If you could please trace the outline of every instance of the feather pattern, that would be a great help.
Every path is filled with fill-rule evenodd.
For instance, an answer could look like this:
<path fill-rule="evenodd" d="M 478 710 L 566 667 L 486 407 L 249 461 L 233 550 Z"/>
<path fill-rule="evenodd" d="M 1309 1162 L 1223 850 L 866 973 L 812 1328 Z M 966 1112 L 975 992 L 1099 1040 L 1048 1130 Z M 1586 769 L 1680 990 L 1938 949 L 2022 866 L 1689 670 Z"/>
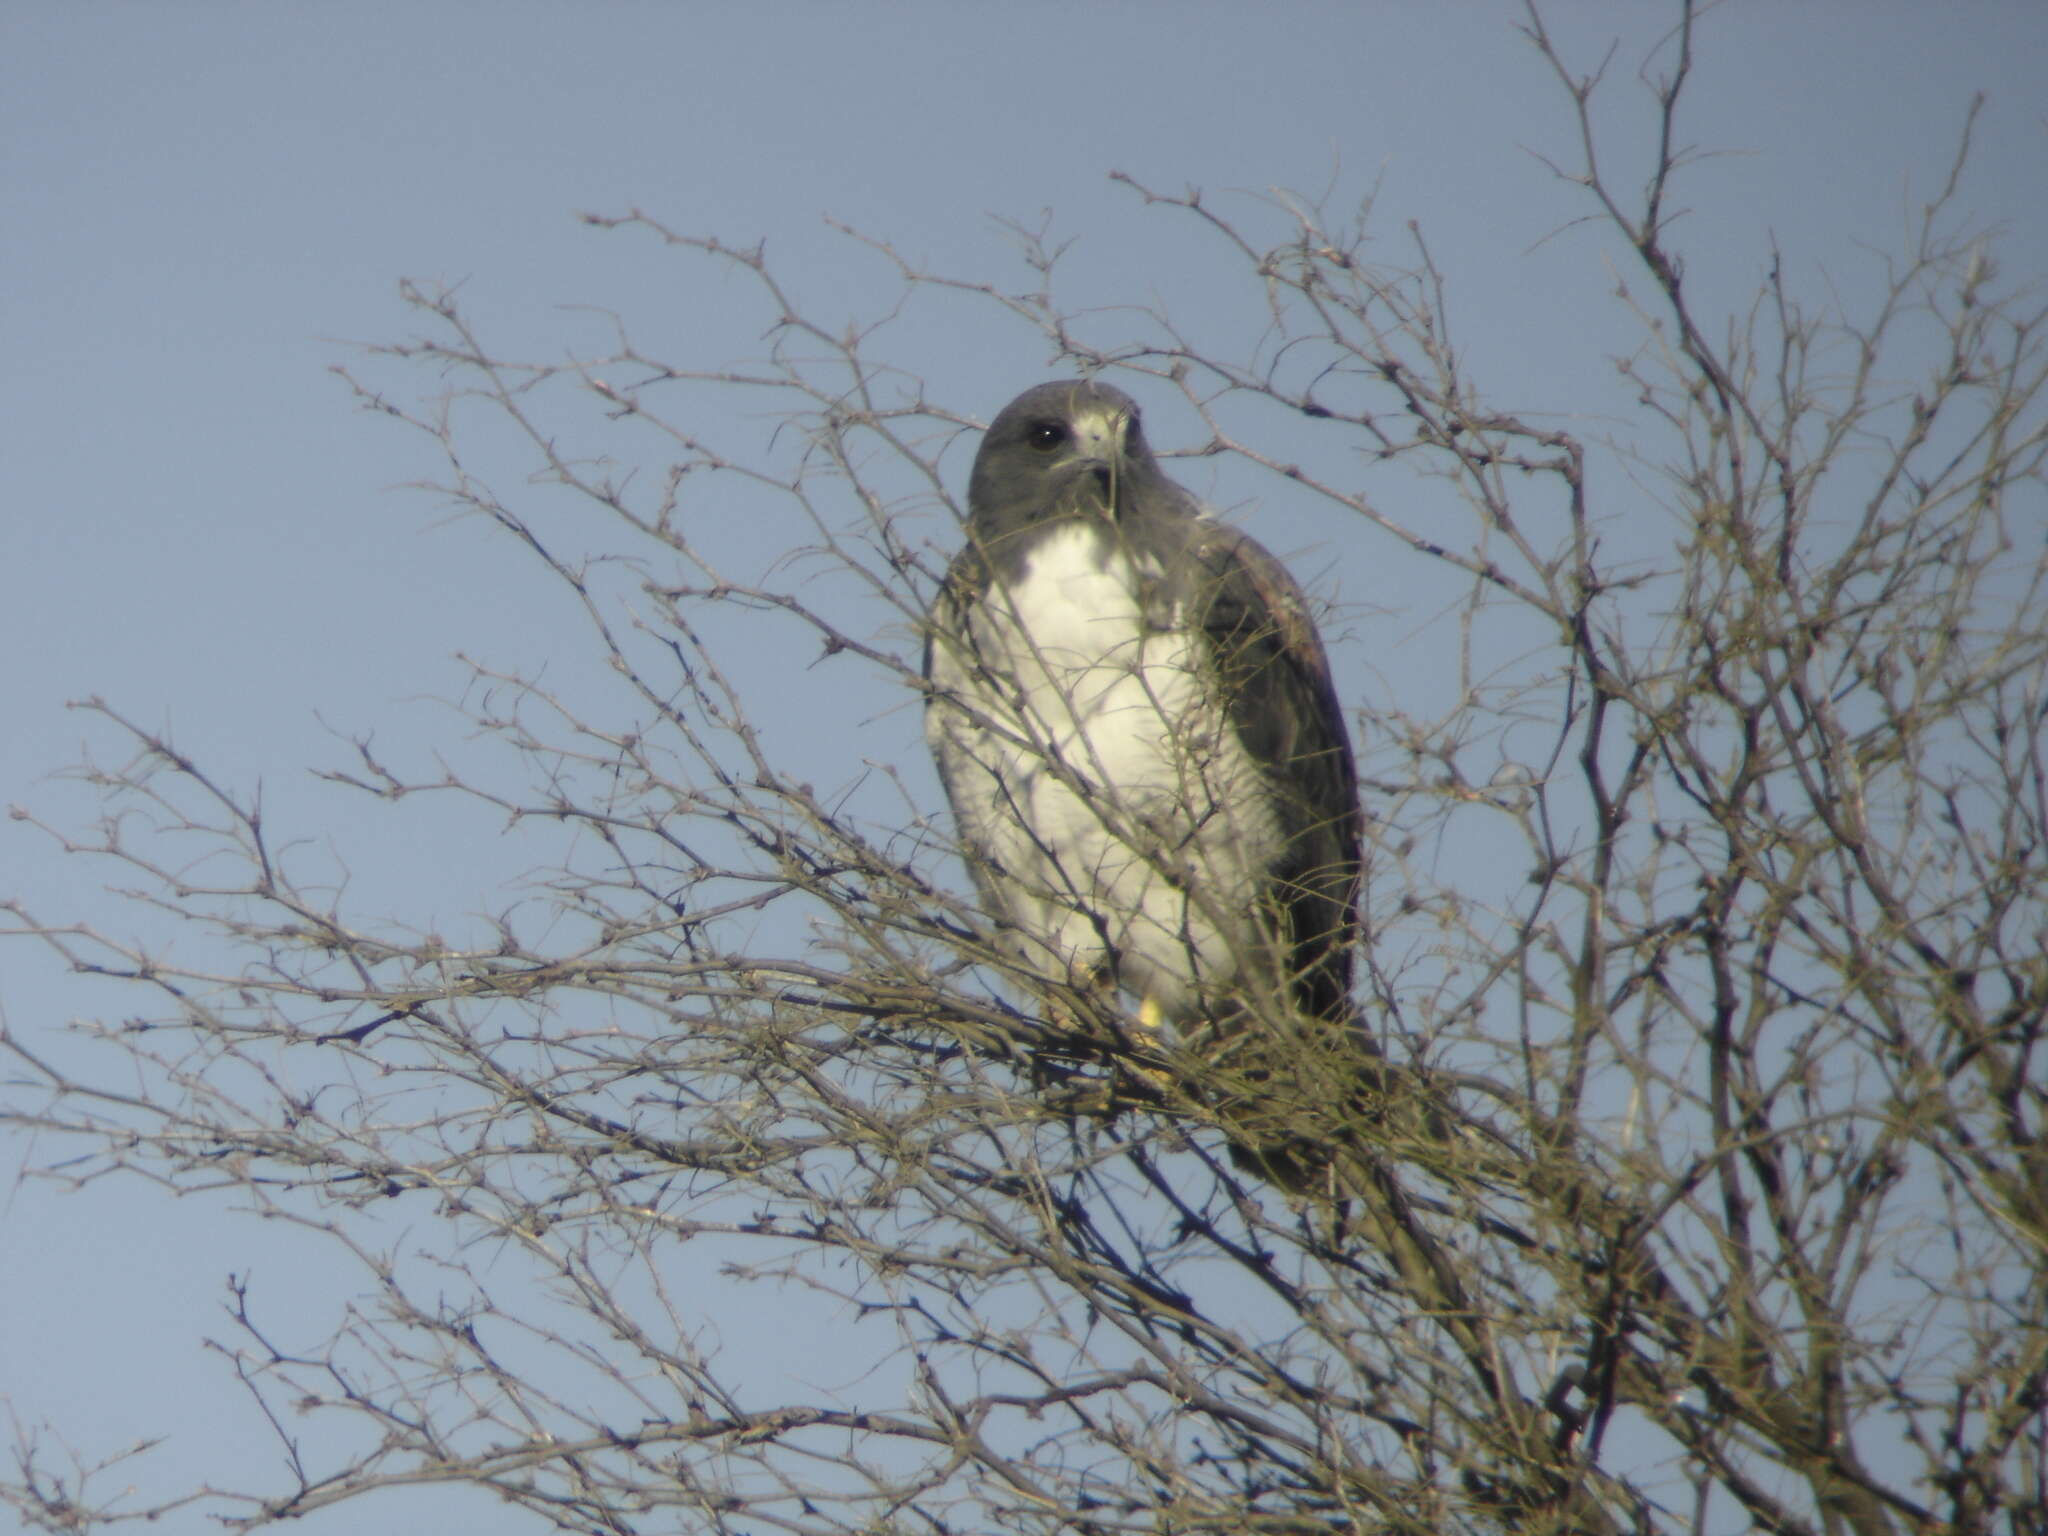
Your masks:
<path fill-rule="evenodd" d="M 1212 519 L 1156 465 L 1130 397 L 1099 383 L 1053 383 L 1023 393 L 993 421 L 972 471 L 968 543 L 950 572 L 930 627 L 927 731 L 982 900 L 1026 963 L 1078 981 L 1103 978 L 1189 1038 L 1223 1036 L 1268 1010 L 1354 1029 L 1350 992 L 1362 831 L 1353 759 L 1327 661 L 1300 587 L 1250 536 Z"/>

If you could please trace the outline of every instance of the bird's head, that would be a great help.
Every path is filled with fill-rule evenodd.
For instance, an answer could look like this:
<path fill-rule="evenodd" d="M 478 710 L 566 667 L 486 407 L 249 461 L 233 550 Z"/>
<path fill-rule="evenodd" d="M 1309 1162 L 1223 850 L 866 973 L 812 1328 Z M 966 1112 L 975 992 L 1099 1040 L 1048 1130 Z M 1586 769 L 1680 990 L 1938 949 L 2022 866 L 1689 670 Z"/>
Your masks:
<path fill-rule="evenodd" d="M 1109 385 L 1085 381 L 1062 381 L 1038 385 L 1014 398 L 992 421 L 976 457 L 969 488 L 970 513 L 983 538 L 998 537 L 1058 519 L 1092 517 L 1120 520 L 1139 498 L 1166 482 L 1143 436 L 1138 406 L 1129 396 Z"/>

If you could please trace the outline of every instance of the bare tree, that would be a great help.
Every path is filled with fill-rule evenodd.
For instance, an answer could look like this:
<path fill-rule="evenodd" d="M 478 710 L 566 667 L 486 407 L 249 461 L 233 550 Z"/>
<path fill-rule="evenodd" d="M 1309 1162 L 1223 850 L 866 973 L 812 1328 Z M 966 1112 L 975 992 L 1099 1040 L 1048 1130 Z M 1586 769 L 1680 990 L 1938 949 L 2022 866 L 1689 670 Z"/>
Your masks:
<path fill-rule="evenodd" d="M 2023 1532 L 2048 1529 L 2048 801 L 2043 312 L 1953 211 L 1969 141 L 1867 313 L 1812 307 L 1774 264 L 1749 309 L 1703 314 L 1672 231 L 1695 19 L 1689 6 L 1646 74 L 1660 117 L 1653 175 L 1635 191 L 1608 175 L 1588 77 L 1528 21 L 1584 132 L 1562 175 L 1626 249 L 1636 417 L 1592 441 L 1493 405 L 1460 364 L 1444 282 L 1418 235 L 1397 266 L 1354 224 L 1282 204 L 1230 218 L 1199 196 L 1131 189 L 1239 267 L 1266 329 L 1241 355 L 1156 312 L 1068 313 L 1054 249 L 1026 235 L 1026 294 L 899 265 L 905 303 L 964 303 L 1041 333 L 1058 363 L 1185 399 L 1215 455 L 1383 540 L 1412 579 L 1456 584 L 1457 695 L 1429 719 L 1360 707 L 1371 833 L 1366 998 L 1389 1068 L 1381 1100 L 1330 1095 L 1326 1042 L 1285 1040 L 1251 1081 L 1133 1031 L 1107 1000 L 1022 968 L 972 906 L 924 773 L 871 763 L 821 787 L 768 716 L 778 687 L 918 701 L 921 626 L 946 554 L 963 429 L 868 333 L 815 322 L 759 251 L 612 218 L 750 281 L 771 329 L 758 367 L 702 370 L 617 347 L 583 366 L 504 362 L 446 294 L 412 291 L 425 334 L 376 355 L 452 383 L 422 407 L 360 378 L 359 397 L 446 447 L 444 496 L 524 544 L 581 607 L 600 670 L 584 688 L 477 667 L 469 708 L 490 768 L 418 774 L 363 742 L 331 779 L 378 803 L 434 796 L 501 814 L 550 871 L 464 946 L 349 909 L 331 869 L 175 744 L 96 704 L 131 754 L 87 771 L 108 808 L 91 832 L 52 831 L 204 939 L 180 959 L 13 904 L 15 931 L 154 1002 L 90 1030 L 120 1067 L 92 1075 L 13 1034 L 14 1115 L 65 1149 L 52 1178 L 139 1174 L 175 1190 L 222 1189 L 336 1247 L 365 1289 L 318 1348 L 284 1344 L 239 1289 L 232 1365 L 274 1425 L 291 1476 L 267 1487 L 194 1490 L 234 1528 L 278 1523 L 394 1486 L 468 1484 L 570 1531 L 1538 1531 Z M 1221 1106 L 1251 1101 L 1342 1161 L 1335 1199 L 1292 1199 L 1232 1167 Z M 717 1343 L 722 1322 L 751 1307 L 832 1320 L 858 1373 L 810 1390 Z M 152 1515 L 26 1447 L 4 1497 L 33 1528 L 70 1532 Z M 531 474 L 500 496 L 458 450 L 478 412 L 515 431 Z M 706 392 L 759 399 L 776 433 L 724 444 L 692 426 Z M 737 518 L 802 529 L 801 549 L 765 570 L 735 566 Z M 817 663 L 790 685 L 758 665 L 795 647 Z M 1494 850 L 1489 880 L 1443 851 L 1476 838 Z M 916 751 L 907 712 L 862 753 Z M 1389 484 L 1427 483 L 1426 512 L 1405 513 Z"/>

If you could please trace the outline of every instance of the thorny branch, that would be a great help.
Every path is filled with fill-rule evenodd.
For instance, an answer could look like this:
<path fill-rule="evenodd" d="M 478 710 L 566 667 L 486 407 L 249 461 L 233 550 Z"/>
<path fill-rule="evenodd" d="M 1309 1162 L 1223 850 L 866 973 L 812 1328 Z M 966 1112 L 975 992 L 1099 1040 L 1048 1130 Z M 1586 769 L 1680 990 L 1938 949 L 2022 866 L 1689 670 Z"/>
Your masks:
<path fill-rule="evenodd" d="M 759 250 L 609 217 L 751 282 L 769 338 L 758 364 L 697 370 L 645 355 L 620 321 L 607 356 L 560 366 L 501 361 L 448 294 L 408 291 L 427 330 L 357 370 L 425 367 L 454 387 L 424 408 L 353 376 L 358 398 L 446 450 L 439 495 L 520 543 L 581 614 L 598 668 L 576 689 L 476 664 L 468 711 L 499 769 L 414 774 L 365 737 L 327 779 L 351 795 L 488 810 L 549 873 L 462 944 L 348 910 L 345 883 L 210 767 L 95 700 L 125 759 L 82 771 L 106 807 L 96 828 L 47 830 L 199 941 L 172 950 L 9 903 L 10 931 L 147 1001 L 87 1032 L 124 1070 L 8 1032 L 13 1117 L 55 1148 L 49 1176 L 221 1191 L 344 1255 L 367 1286 L 321 1341 L 287 1343 L 238 1279 L 224 1352 L 284 1451 L 284 1487 L 194 1490 L 153 1505 L 94 1492 L 122 1462 L 64 1464 L 28 1429 L 1 1497 L 35 1529 L 85 1531 L 202 1502 L 235 1529 L 273 1524 L 397 1485 L 475 1485 L 564 1530 L 1531 1531 L 2022 1532 L 2048 1516 L 2048 1141 L 2040 1054 L 2048 1011 L 2048 570 L 2039 535 L 2048 429 L 2043 314 L 1953 214 L 1969 139 L 1870 313 L 1809 309 L 1777 256 L 1746 316 L 1700 314 L 1677 236 L 1697 14 L 1685 5 L 1645 78 L 1658 113 L 1653 174 L 1634 192 L 1611 177 L 1599 108 L 1609 66 L 1578 74 L 1532 8 L 1526 29 L 1573 108 L 1579 149 L 1556 167 L 1636 263 L 1643 347 L 1622 362 L 1641 411 L 1629 437 L 1589 442 L 1488 402 L 1453 343 L 1452 296 L 1419 231 L 1391 266 L 1371 227 L 1283 201 L 1245 213 L 1118 178 L 1256 290 L 1265 334 L 1230 352 L 1164 314 L 1073 305 L 1049 234 L 1018 228 L 1027 292 L 894 263 L 902 304 L 970 304 L 1039 335 L 1060 365 L 1164 384 L 1202 421 L 1200 452 L 1349 522 L 1446 603 L 1457 686 L 1433 718 L 1369 708 L 1370 1001 L 1397 1087 L 1380 1104 L 1328 1103 L 1326 1046 L 1295 1040 L 1246 1081 L 1135 1032 L 1110 1000 L 1022 967 L 965 897 L 915 777 L 881 763 L 817 787 L 752 659 L 797 637 L 842 686 L 913 706 L 960 434 L 974 425 L 887 361 L 888 325 L 825 327 Z M 1343 1149 L 1328 1200 L 1291 1202 L 1232 1168 L 1214 1106 L 1236 1097 Z M 808 1389 L 717 1342 L 725 1300 L 830 1323 L 857 1387 Z M 501 497 L 456 450 L 473 411 L 511 428 L 529 459 L 519 497 Z M 718 438 L 693 402 L 728 395 L 774 414 L 771 438 Z M 740 516 L 774 518 L 792 554 L 765 568 L 719 531 Z M 1638 538 L 1621 542 L 1592 464 L 1625 467 Z M 1490 885 L 1446 852 L 1478 838 L 1504 876 Z"/>

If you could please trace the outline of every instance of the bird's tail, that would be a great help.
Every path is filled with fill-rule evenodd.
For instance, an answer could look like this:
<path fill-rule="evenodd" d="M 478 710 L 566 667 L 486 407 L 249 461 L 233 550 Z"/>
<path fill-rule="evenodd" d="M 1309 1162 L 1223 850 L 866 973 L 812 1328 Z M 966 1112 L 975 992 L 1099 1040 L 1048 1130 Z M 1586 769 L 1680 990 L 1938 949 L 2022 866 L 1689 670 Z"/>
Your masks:
<path fill-rule="evenodd" d="M 1391 1061 L 1362 1017 L 1353 1014 L 1339 1030 L 1320 1020 L 1309 1029 L 1284 1033 L 1248 1032 L 1214 1055 L 1210 1105 L 1229 1137 L 1232 1159 L 1242 1170 L 1301 1197 L 1336 1199 L 1357 1182 L 1362 1164 L 1406 1165 L 1429 1174 L 1436 1183 L 1467 1186 L 1483 1177 L 1487 1139 L 1458 1111 L 1442 1081 L 1421 1064 Z"/>

